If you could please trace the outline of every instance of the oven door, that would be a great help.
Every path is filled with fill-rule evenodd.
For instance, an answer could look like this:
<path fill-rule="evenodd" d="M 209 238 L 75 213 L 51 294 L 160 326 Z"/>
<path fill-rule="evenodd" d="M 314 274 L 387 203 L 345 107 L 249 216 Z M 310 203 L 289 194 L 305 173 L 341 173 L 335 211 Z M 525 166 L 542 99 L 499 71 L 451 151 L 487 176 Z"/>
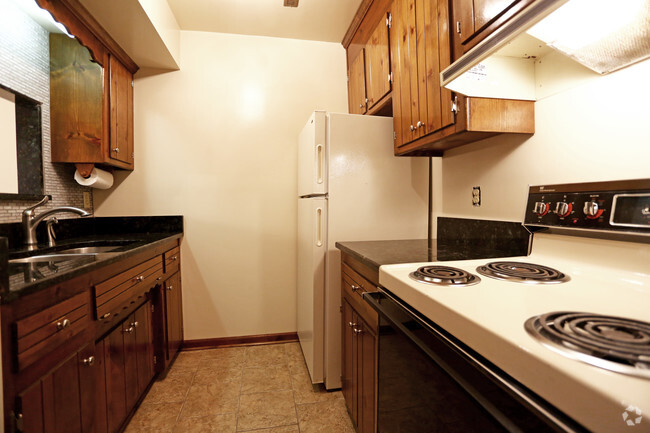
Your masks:
<path fill-rule="evenodd" d="M 364 293 L 364 298 L 380 315 L 378 359 L 377 428 L 378 433 L 515 432 L 587 432 L 585 430 L 503 372 L 407 305 L 384 288 L 378 292 Z"/>

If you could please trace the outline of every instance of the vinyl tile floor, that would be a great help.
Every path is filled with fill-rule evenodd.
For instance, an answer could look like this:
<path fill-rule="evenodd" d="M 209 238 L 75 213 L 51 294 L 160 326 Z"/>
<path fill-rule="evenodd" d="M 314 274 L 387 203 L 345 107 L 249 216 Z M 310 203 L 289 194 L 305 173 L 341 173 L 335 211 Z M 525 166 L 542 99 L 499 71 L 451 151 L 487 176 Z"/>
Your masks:
<path fill-rule="evenodd" d="M 347 412 L 341 391 L 328 392 L 320 386 L 312 386 L 301 350 L 298 343 L 275 344 L 181 352 L 164 379 L 156 381 L 126 428 L 125 433 L 227 433 L 234 432 L 285 433 L 354 433 L 354 428 Z"/>

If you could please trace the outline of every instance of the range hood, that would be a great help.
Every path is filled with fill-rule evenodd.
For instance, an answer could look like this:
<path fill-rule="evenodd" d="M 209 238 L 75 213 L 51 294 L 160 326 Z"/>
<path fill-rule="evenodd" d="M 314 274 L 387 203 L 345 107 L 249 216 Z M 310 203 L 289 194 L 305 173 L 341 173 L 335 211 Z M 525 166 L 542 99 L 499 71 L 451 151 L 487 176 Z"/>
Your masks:
<path fill-rule="evenodd" d="M 446 88 L 471 96 L 536 100 L 535 83 L 536 61 L 547 55 L 555 59 L 563 57 L 561 71 L 567 64 L 576 62 L 586 67 L 574 66 L 580 69 L 580 74 L 603 75 L 650 58 L 650 0 L 622 0 L 613 3 L 606 0 L 537 0 L 441 72 L 441 82 Z"/>

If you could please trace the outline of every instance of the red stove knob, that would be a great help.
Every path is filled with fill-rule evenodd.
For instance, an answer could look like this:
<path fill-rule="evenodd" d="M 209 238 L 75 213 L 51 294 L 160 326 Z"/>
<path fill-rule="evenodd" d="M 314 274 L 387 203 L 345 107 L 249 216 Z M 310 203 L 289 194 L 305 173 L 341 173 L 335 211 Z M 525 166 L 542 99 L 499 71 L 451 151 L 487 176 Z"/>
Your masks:
<path fill-rule="evenodd" d="M 557 202 L 556 207 L 554 212 L 560 217 L 565 217 L 572 213 L 572 203 L 561 202 Z"/>
<path fill-rule="evenodd" d="M 603 210 L 598 208 L 600 207 L 599 206 L 597 202 L 593 201 L 589 201 L 584 203 L 583 211 L 587 218 L 590 219 L 595 219 L 601 216 L 603 212 Z"/>
<path fill-rule="evenodd" d="M 541 217 L 547 214 L 549 210 L 549 206 L 547 203 L 541 202 L 536 202 L 534 207 L 533 212 L 534 213 Z"/>

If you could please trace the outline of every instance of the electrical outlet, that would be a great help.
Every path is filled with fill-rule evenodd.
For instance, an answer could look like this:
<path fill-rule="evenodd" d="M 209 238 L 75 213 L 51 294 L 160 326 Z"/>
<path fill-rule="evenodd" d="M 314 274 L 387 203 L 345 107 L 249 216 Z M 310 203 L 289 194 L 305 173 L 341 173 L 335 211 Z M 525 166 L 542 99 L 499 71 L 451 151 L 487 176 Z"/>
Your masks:
<path fill-rule="evenodd" d="M 481 191 L 480 186 L 474 186 L 472 189 L 472 205 L 478 208 L 481 204 Z"/>
<path fill-rule="evenodd" d="M 87 191 L 84 191 L 83 194 L 83 207 L 88 210 L 91 209 L 92 205 L 91 196 L 91 192 Z"/>

